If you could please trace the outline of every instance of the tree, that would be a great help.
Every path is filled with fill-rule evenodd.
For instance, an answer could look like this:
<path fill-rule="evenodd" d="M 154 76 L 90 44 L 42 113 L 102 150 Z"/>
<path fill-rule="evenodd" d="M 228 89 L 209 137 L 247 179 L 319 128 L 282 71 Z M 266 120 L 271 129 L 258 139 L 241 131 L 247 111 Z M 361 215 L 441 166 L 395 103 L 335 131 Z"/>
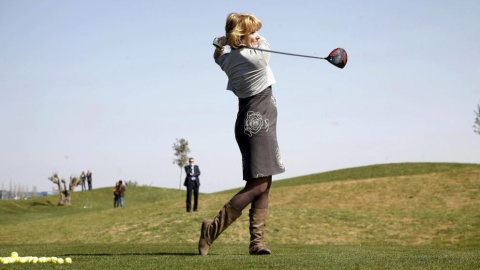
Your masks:
<path fill-rule="evenodd" d="M 55 173 L 50 177 L 48 179 L 58 186 L 58 190 L 60 195 L 60 200 L 58 204 L 58 205 L 63 206 L 67 206 L 71 205 L 71 196 L 74 191 L 75 188 L 80 184 L 80 180 L 76 177 L 74 176 L 70 176 L 70 180 L 69 187 L 67 190 L 66 181 L 63 179 L 59 178 L 57 173 Z"/>
<path fill-rule="evenodd" d="M 477 108 L 477 111 L 476 112 L 474 111 L 476 115 L 474 127 L 474 132 L 475 132 L 480 135 L 480 103 Z"/>
<path fill-rule="evenodd" d="M 177 164 L 180 168 L 180 177 L 179 190 L 181 196 L 181 189 L 182 175 L 183 169 L 186 164 L 188 159 L 187 155 L 190 151 L 189 147 L 188 146 L 188 141 L 182 138 L 183 139 L 176 139 L 176 141 L 173 146 L 174 152 L 174 154 L 176 157 L 173 162 L 173 164 Z"/>
<path fill-rule="evenodd" d="M 26 195 L 27 191 L 25 186 L 20 184 L 19 187 L 18 191 L 18 195 L 19 199 L 25 199 L 26 197 Z"/>
<path fill-rule="evenodd" d="M 37 197 L 38 193 L 36 185 L 35 184 L 32 188 L 32 196 L 33 198 Z"/>
<path fill-rule="evenodd" d="M 137 181 L 129 180 L 127 181 L 125 181 L 125 186 L 136 187 L 138 186 L 138 182 Z"/>
<path fill-rule="evenodd" d="M 14 187 L 13 192 L 13 197 L 11 197 L 15 200 L 19 199 L 18 198 L 18 184 L 14 184 L 13 189 Z"/>

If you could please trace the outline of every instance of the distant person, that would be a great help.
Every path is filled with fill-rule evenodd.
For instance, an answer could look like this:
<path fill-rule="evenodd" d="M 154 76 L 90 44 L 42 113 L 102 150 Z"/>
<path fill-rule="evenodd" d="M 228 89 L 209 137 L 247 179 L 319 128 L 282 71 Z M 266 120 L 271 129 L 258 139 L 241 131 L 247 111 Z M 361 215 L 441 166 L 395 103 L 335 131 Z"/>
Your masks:
<path fill-rule="evenodd" d="M 124 185 L 123 184 L 122 180 L 120 180 L 119 183 L 119 201 L 120 207 L 124 207 L 125 205 L 124 197 L 125 195 L 125 190 L 126 190 Z"/>
<path fill-rule="evenodd" d="M 193 211 L 197 211 L 198 209 L 198 201 L 200 181 L 199 176 L 200 175 L 200 171 L 199 166 L 195 165 L 195 161 L 193 157 L 192 156 L 189 160 L 189 165 L 185 166 L 186 178 L 185 177 L 184 187 L 185 185 L 187 189 L 186 206 L 186 211 L 189 212 L 191 211 L 191 203 L 192 193 L 193 191 L 194 199 L 194 204 Z"/>
<path fill-rule="evenodd" d="M 246 182 L 245 187 L 240 191 L 225 204 L 213 220 L 203 220 L 201 227 L 201 235 L 199 240 L 198 249 L 200 255 L 207 255 L 210 247 L 216 238 L 240 216 L 245 208 L 250 205 L 249 215 L 250 221 L 250 239 L 249 254 L 254 255 L 267 255 L 272 253 L 265 245 L 265 229 L 271 184 L 273 175 L 283 173 L 285 169 L 277 141 L 277 103 L 272 91 L 272 85 L 276 82 L 273 73 L 269 65 L 270 53 L 248 48 L 244 46 L 263 49 L 269 49 L 270 47 L 266 39 L 258 34 L 258 30 L 262 27 L 262 23 L 256 16 L 249 14 L 230 13 L 227 17 L 225 28 L 226 35 L 215 39 L 216 48 L 213 56 L 215 61 L 226 74 L 228 78 L 227 90 L 231 90 L 238 98 L 238 111 L 235 126 L 235 137 L 242 156 L 243 178 Z M 223 47 L 228 44 L 231 49 L 228 53 Z"/>
<path fill-rule="evenodd" d="M 92 190 L 92 174 L 90 170 L 89 169 L 86 175 L 87 180 L 88 184 L 88 190 Z"/>
<path fill-rule="evenodd" d="M 114 208 L 116 208 L 120 206 L 120 182 L 116 182 L 115 186 L 113 190 L 114 200 Z"/>
<path fill-rule="evenodd" d="M 82 189 L 82 191 L 86 190 L 86 184 L 85 186 L 86 179 L 86 175 L 84 171 L 82 171 L 80 178 L 80 180 L 81 184 L 80 182 Z"/>

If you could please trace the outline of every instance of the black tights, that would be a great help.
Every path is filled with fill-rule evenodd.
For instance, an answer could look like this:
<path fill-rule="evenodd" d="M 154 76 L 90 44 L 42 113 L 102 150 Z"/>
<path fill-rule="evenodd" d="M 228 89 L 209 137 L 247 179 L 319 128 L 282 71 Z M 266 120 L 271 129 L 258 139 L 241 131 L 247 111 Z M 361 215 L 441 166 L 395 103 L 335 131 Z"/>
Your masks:
<path fill-rule="evenodd" d="M 241 211 L 247 207 L 251 202 L 251 208 L 260 209 L 268 209 L 268 197 L 270 188 L 272 181 L 272 176 L 268 176 L 264 177 L 251 179 L 247 181 L 245 187 L 239 192 L 231 199 L 231 203 L 237 210 Z"/>

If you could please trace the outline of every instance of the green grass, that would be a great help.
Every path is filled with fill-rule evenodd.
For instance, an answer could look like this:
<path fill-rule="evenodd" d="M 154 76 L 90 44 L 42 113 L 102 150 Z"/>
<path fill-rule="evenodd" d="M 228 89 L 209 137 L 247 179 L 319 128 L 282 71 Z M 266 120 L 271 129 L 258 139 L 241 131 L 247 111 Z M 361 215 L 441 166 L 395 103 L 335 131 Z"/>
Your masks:
<path fill-rule="evenodd" d="M 276 186 L 282 186 L 282 187 L 324 182 L 356 180 L 361 179 L 366 179 L 387 177 L 404 176 L 428 174 L 434 173 L 449 172 L 471 168 L 476 168 L 477 170 L 480 166 L 476 164 L 444 163 L 399 163 L 395 164 L 390 164 L 374 165 L 344 169 L 317 174 L 302 176 L 276 182 Z"/>
<path fill-rule="evenodd" d="M 275 253 L 270 256 L 249 256 L 247 250 L 244 245 L 219 243 L 212 247 L 210 255 L 204 257 L 196 255 L 196 250 L 192 245 L 180 244 L 93 244 L 81 245 L 77 244 L 0 246 L 0 256 L 16 250 L 20 255 L 69 257 L 73 258 L 73 264 L 69 265 L 39 264 L 12 264 L 1 267 L 0 269 L 134 269 L 480 269 L 480 262 L 478 258 L 480 254 L 479 249 L 443 247 L 370 246 L 368 247 L 354 246 L 296 245 L 282 245 L 274 244 L 270 246 Z"/>
<path fill-rule="evenodd" d="M 404 176 L 448 172 L 453 172 L 469 168 L 476 169 L 480 168 L 480 164 L 447 163 L 395 163 L 393 164 L 387 164 L 373 165 L 351 168 L 343 169 L 308 175 L 282 180 L 275 181 L 275 187 L 287 187 L 337 181 L 345 181 L 386 177 Z M 240 190 L 239 188 L 219 192 L 216 194 L 229 193 Z"/>
<path fill-rule="evenodd" d="M 108 188 L 74 193 L 71 207 L 57 207 L 58 197 L 52 196 L 22 201 L 0 201 L 0 256 L 6 256 L 14 250 L 25 255 L 73 257 L 75 269 L 192 269 L 244 269 L 252 268 L 295 269 L 479 269 L 480 235 L 480 165 L 470 164 L 405 163 L 367 166 L 305 176 L 273 182 L 270 197 L 269 216 L 266 230 L 268 245 L 274 252 L 273 256 L 257 258 L 248 255 L 248 215 L 244 214 L 213 244 L 210 257 L 195 256 L 200 222 L 205 218 L 212 218 L 238 189 L 229 190 L 212 194 L 201 194 L 199 212 L 185 213 L 184 193 L 177 190 L 146 187 L 127 188 L 126 207 L 122 209 L 113 209 L 112 189 Z M 34 265 L 35 269 L 48 269 L 68 266 Z M 7 265 L 12 269 L 29 269 L 19 265 Z"/>

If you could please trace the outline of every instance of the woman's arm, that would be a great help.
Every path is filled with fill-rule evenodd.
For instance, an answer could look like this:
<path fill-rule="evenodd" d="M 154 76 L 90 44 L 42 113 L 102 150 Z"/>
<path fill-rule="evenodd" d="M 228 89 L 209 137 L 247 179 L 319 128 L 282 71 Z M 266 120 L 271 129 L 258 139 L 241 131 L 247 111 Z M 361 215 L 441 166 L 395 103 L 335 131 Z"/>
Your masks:
<path fill-rule="evenodd" d="M 225 52 L 224 45 L 225 47 L 226 43 L 227 40 L 225 36 L 221 36 L 223 37 L 219 37 L 214 40 L 214 44 L 216 48 L 213 55 L 214 59 L 215 59 L 224 54 Z"/>
<path fill-rule="evenodd" d="M 214 59 L 215 59 L 224 54 L 225 52 L 225 48 L 224 50 L 223 46 L 221 50 L 217 48 L 216 47 L 213 55 Z"/>

